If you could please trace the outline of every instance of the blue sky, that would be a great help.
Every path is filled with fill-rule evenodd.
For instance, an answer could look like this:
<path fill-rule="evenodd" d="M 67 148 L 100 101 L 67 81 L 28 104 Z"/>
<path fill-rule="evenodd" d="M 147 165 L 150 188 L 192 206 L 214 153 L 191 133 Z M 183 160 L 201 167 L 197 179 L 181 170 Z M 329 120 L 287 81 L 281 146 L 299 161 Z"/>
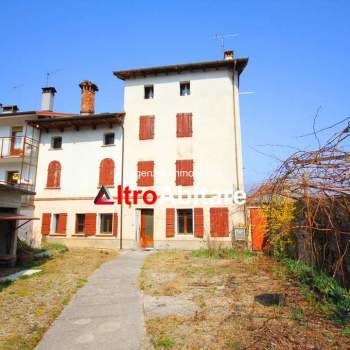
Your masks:
<path fill-rule="evenodd" d="M 266 144 L 294 146 L 301 148 L 311 148 L 317 145 L 313 137 L 297 137 L 312 131 L 313 118 L 317 109 L 321 106 L 316 129 L 328 126 L 349 116 L 350 70 L 350 1 L 219 1 L 115 1 L 95 0 L 55 1 L 2 0 L 1 8 L 0 102 L 18 104 L 22 110 L 39 109 L 41 88 L 46 83 L 46 72 L 54 71 L 49 82 L 58 89 L 55 104 L 55 110 L 79 113 L 80 95 L 79 82 L 87 78 L 96 82 L 100 89 L 95 107 L 98 112 L 122 110 L 123 99 L 122 94 L 123 84 L 112 75 L 113 70 L 138 67 L 221 59 L 221 52 L 217 41 L 213 39 L 215 33 L 239 33 L 238 37 L 226 39 L 226 48 L 235 50 L 235 57 L 249 56 L 250 60 L 247 68 L 241 78 L 241 91 L 255 91 L 254 95 L 241 95 L 241 116 L 245 180 L 248 187 L 260 182 L 270 174 L 279 163 L 262 152 L 283 159 L 293 150 L 287 147 L 271 147 Z M 328 132 L 320 135 L 326 138 Z"/>

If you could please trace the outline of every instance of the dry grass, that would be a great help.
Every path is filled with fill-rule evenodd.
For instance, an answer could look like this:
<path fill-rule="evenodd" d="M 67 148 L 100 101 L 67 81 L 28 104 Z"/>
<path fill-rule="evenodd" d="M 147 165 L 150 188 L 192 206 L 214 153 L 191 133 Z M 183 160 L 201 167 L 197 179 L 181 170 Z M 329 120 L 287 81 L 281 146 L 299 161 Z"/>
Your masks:
<path fill-rule="evenodd" d="M 43 262 L 37 267 L 43 270 L 40 273 L 27 278 L 22 278 L 10 284 L 0 284 L 0 350 L 25 349 L 33 349 L 46 330 L 68 302 L 77 289 L 84 285 L 88 277 L 103 263 L 109 260 L 117 254 L 115 252 L 94 250 L 92 249 L 72 249 L 68 251 L 53 250 L 53 258 Z"/>
<path fill-rule="evenodd" d="M 198 312 L 189 316 L 171 316 L 146 320 L 147 331 L 150 338 L 150 349 L 206 349 L 210 350 L 237 349 L 350 349 L 350 339 L 341 334 L 341 328 L 322 318 L 301 293 L 299 288 L 294 282 L 276 277 L 275 272 L 280 268 L 277 263 L 265 257 L 245 257 L 234 259 L 218 259 L 196 258 L 186 252 L 162 252 L 150 256 L 145 263 L 141 278 L 141 285 L 145 293 L 151 295 L 183 295 L 194 301 L 198 307 Z M 253 300 L 256 295 L 270 292 L 284 294 L 285 304 L 281 306 L 262 306 Z"/>

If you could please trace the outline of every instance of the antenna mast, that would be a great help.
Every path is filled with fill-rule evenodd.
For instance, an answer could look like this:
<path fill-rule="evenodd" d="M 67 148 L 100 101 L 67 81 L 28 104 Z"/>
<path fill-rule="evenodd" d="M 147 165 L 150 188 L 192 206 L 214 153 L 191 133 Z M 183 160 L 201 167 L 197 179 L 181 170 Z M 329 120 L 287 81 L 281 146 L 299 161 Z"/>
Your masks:
<path fill-rule="evenodd" d="M 234 33 L 222 34 L 216 33 L 214 39 L 215 39 L 220 42 L 219 43 L 223 54 L 225 50 L 225 39 L 231 37 L 236 37 L 240 34 L 236 33 Z"/>

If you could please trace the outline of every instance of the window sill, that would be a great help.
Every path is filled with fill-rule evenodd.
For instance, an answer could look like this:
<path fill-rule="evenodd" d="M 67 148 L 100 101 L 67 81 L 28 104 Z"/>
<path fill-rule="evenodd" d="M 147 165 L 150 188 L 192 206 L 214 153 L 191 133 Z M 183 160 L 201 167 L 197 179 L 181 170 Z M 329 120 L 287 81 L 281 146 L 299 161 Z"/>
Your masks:
<path fill-rule="evenodd" d="M 47 235 L 50 237 L 66 237 L 66 234 L 53 233 L 51 234 Z"/>
<path fill-rule="evenodd" d="M 45 187 L 45 189 L 52 189 L 59 190 L 62 188 L 60 187 Z"/>
<path fill-rule="evenodd" d="M 83 233 L 74 233 L 76 234 L 72 234 L 71 237 L 85 237 L 85 234 Z"/>
<path fill-rule="evenodd" d="M 113 233 L 98 233 L 97 232 L 96 237 L 114 237 Z"/>
<path fill-rule="evenodd" d="M 98 185 L 97 187 L 99 190 L 102 186 L 106 188 L 115 188 L 115 187 L 114 183 L 113 185 Z"/>
<path fill-rule="evenodd" d="M 114 147 L 117 145 L 115 144 L 105 144 L 107 145 L 104 144 L 100 146 L 103 147 Z"/>
<path fill-rule="evenodd" d="M 56 151 L 63 150 L 63 148 L 49 148 L 48 151 Z"/>

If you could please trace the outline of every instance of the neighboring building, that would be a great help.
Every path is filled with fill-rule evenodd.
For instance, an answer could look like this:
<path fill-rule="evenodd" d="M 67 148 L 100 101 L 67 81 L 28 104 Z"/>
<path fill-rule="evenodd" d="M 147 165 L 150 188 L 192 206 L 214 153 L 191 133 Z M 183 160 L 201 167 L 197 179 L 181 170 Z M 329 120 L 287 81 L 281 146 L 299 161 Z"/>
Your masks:
<path fill-rule="evenodd" d="M 190 249 L 203 245 L 203 238 L 209 236 L 223 242 L 230 242 L 235 228 L 245 226 L 245 207 L 233 204 L 232 196 L 227 204 L 217 203 L 218 199 L 230 192 L 243 189 L 243 176 L 239 103 L 239 77 L 248 62 L 247 58 L 233 59 L 233 51 L 227 51 L 223 60 L 147 68 L 113 72 L 117 77 L 125 81 L 124 104 L 126 115 L 124 126 L 125 134 L 125 150 L 124 185 L 143 190 L 152 189 L 161 194 L 165 191 L 169 200 L 163 200 L 165 195 L 153 205 L 125 206 L 123 218 L 123 247 L 132 247 L 179 248 Z M 198 191 L 204 195 L 195 204 L 193 200 L 183 203 L 186 199 L 191 199 Z M 179 194 L 179 190 L 186 191 L 186 194 Z"/>
<path fill-rule="evenodd" d="M 34 234 L 36 242 L 40 242 L 42 235 L 48 240 L 64 242 L 69 245 L 88 246 L 111 248 L 117 248 L 118 220 L 119 206 L 98 206 L 93 203 L 99 189 L 103 185 L 110 189 L 111 193 L 115 192 L 117 186 L 121 181 L 122 158 L 121 154 L 123 113 L 103 113 L 95 114 L 95 92 L 99 90 L 96 85 L 87 80 L 79 84 L 82 90 L 81 111 L 80 115 L 70 115 L 59 118 L 48 118 L 32 121 L 31 125 L 40 130 L 41 134 L 35 202 L 35 216 L 42 219 L 34 224 Z"/>

